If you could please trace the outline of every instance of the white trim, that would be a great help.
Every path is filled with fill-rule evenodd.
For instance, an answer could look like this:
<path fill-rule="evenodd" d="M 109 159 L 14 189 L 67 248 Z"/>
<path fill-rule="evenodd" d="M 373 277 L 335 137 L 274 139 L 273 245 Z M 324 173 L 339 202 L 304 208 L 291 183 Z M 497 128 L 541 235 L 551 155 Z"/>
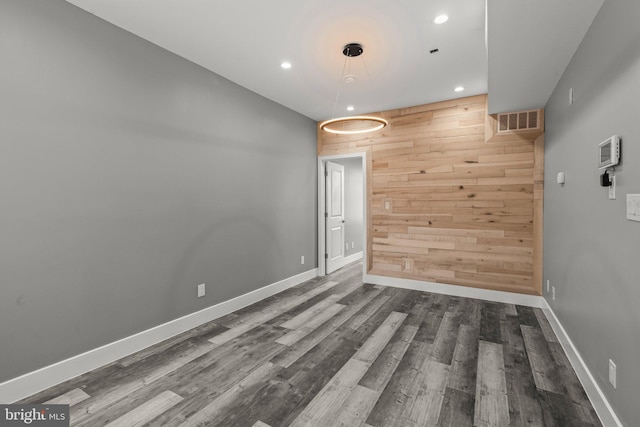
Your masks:
<path fill-rule="evenodd" d="M 462 286 L 453 285 L 406 279 L 367 274 L 365 276 L 365 283 L 429 292 L 491 301 L 512 304 L 541 308 L 545 302 L 543 297 L 537 296 L 498 291 Z"/>
<path fill-rule="evenodd" d="M 624 427 L 618 418 L 592 374 L 564 328 L 558 319 L 546 300 L 545 299 L 542 309 L 568 358 L 597 414 L 604 427 Z"/>
<path fill-rule="evenodd" d="M 344 258 L 344 265 L 350 264 L 351 263 L 362 259 L 364 255 L 363 251 L 361 251 L 356 253 L 355 253 Z"/>
<path fill-rule="evenodd" d="M 181 333 L 262 300 L 270 296 L 318 276 L 317 269 L 313 269 L 255 290 L 196 312 L 171 321 L 103 346 L 7 381 L 0 384 L 0 403 L 11 403 L 110 363 Z"/>
<path fill-rule="evenodd" d="M 322 276 L 326 275 L 325 252 L 325 219 L 324 215 L 326 199 L 325 198 L 325 165 L 326 161 L 353 158 L 362 158 L 363 188 L 363 238 L 363 246 L 366 247 L 367 243 L 367 214 L 367 199 L 368 195 L 367 190 L 367 167 L 366 152 L 358 152 L 356 153 L 322 156 L 318 156 L 318 211 L 317 215 L 318 235 L 318 276 Z M 363 280 L 366 275 L 367 259 L 366 249 L 363 253 Z"/>

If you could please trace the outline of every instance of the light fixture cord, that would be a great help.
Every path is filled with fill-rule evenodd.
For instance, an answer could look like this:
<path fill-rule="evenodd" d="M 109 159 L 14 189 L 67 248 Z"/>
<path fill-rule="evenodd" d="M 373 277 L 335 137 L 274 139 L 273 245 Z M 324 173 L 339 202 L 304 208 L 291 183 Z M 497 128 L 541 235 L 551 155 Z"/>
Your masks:
<path fill-rule="evenodd" d="M 364 62 L 364 58 L 361 58 L 362 60 L 363 65 L 368 78 L 371 89 L 373 90 L 374 86 L 373 87 L 373 82 L 370 75 L 365 61 Z M 380 114 L 380 115 L 383 119 L 384 117 L 382 110 L 382 107 L 380 103 L 378 101 L 378 110 Z"/>
<path fill-rule="evenodd" d="M 345 71 L 347 63 L 348 58 L 346 55 L 344 60 L 343 67 L 339 82 L 338 83 L 338 87 L 332 112 L 331 119 L 335 118 L 335 114 L 339 97 L 340 91 L 341 86 L 344 79 Z"/>

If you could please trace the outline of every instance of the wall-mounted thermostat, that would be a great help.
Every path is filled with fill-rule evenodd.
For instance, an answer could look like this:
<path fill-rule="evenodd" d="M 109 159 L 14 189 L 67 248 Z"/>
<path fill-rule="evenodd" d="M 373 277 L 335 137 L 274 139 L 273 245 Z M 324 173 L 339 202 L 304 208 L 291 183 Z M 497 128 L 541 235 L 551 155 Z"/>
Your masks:
<path fill-rule="evenodd" d="M 618 164 L 620 159 L 620 141 L 617 135 L 613 135 L 613 136 L 603 141 L 599 144 L 599 169 L 605 169 L 614 166 Z"/>

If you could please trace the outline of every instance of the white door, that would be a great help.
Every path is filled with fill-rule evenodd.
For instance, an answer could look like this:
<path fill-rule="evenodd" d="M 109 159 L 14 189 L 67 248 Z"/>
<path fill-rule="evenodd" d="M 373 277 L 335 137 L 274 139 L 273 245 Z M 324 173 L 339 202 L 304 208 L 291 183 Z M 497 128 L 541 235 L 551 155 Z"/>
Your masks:
<path fill-rule="evenodd" d="M 344 216 L 344 166 L 327 161 L 326 166 L 326 236 L 326 273 L 328 274 L 340 268 L 344 265 L 344 225 L 345 221 Z"/>

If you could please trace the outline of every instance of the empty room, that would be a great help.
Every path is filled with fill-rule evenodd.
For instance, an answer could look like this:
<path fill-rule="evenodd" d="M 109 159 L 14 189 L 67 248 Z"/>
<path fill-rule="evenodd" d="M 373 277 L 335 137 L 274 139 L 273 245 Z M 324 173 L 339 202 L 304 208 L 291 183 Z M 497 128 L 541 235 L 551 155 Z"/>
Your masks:
<path fill-rule="evenodd" d="M 636 0 L 404 0 L 400 1 L 60 0 L 0 0 L 0 426 L 367 426 L 578 426 L 635 426 L 639 423 L 640 361 L 640 261 L 634 250 L 640 245 L 640 108 L 640 3 Z"/>

